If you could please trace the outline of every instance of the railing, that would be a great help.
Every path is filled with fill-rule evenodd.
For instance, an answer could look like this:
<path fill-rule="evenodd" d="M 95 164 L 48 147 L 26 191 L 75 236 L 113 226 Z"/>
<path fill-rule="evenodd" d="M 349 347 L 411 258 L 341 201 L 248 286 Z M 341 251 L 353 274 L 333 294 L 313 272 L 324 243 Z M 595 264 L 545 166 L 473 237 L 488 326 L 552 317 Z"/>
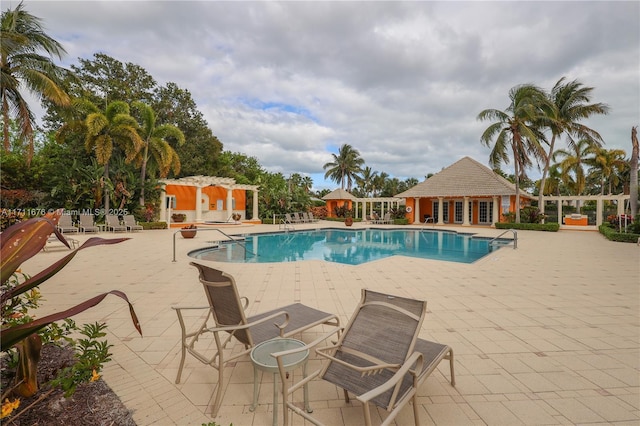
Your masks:
<path fill-rule="evenodd" d="M 496 237 L 492 239 L 489 243 L 489 245 L 491 245 L 498 239 L 502 236 L 509 232 L 511 232 L 513 235 L 513 240 L 514 249 L 517 249 L 517 231 L 513 229 L 508 229 L 504 231 Z"/>
<path fill-rule="evenodd" d="M 238 238 L 231 236 L 217 228 L 197 228 L 197 232 L 210 231 L 216 231 L 223 235 L 230 240 L 239 243 L 237 244 L 244 248 L 245 252 L 252 254 L 252 255 L 257 256 L 256 254 L 246 248 L 244 244 L 240 242 Z M 173 233 L 173 258 L 172 262 L 176 262 L 176 236 L 181 230 L 179 229 Z"/>
<path fill-rule="evenodd" d="M 279 229 L 285 229 L 285 231 L 294 230 L 294 228 L 291 222 L 285 219 L 280 219 L 279 225 Z"/>
<path fill-rule="evenodd" d="M 430 222 L 432 223 L 432 228 L 435 228 L 435 222 L 433 217 L 427 217 L 424 222 L 425 226 L 426 225 Z"/>

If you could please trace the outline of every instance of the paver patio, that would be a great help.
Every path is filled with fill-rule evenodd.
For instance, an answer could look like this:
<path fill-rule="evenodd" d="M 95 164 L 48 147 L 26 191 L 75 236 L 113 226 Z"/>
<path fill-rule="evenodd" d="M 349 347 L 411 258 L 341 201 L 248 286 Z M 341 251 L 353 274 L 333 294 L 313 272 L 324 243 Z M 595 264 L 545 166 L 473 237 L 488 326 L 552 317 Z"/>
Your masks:
<path fill-rule="evenodd" d="M 298 301 L 340 316 L 345 324 L 359 300 L 361 287 L 428 300 L 428 311 L 420 337 L 451 345 L 456 355 L 456 388 L 448 384 L 448 364 L 443 362 L 420 389 L 419 400 L 422 424 L 452 425 L 469 424 L 507 425 L 526 424 L 640 424 L 640 246 L 607 241 L 598 232 L 562 231 L 555 233 L 519 231 L 518 249 L 505 247 L 471 265 L 401 257 L 394 257 L 357 266 L 311 261 L 277 264 L 240 264 L 207 262 L 235 276 L 241 295 L 250 298 L 249 315 Z M 123 290 L 133 302 L 145 336 L 140 339 L 131 323 L 126 305 L 112 296 L 96 307 L 76 317 L 76 322 L 106 321 L 114 360 L 105 367 L 103 378 L 122 399 L 139 425 L 199 425 L 214 421 L 220 426 L 270 425 L 272 413 L 272 377 L 263 374 L 258 408 L 252 413 L 253 371 L 248 356 L 234 366 L 219 415 L 212 419 L 209 405 L 217 382 L 215 371 L 188 356 L 181 384 L 174 384 L 179 360 L 180 328 L 172 306 L 202 306 L 206 300 L 195 269 L 189 265 L 188 251 L 207 246 L 208 241 L 219 239 L 215 232 L 200 232 L 193 241 L 177 237 L 177 262 L 171 262 L 173 229 L 129 234 L 130 242 L 82 250 L 64 270 L 40 288 L 45 298 L 39 315 L 68 307 L 98 293 L 114 289 Z M 363 424 L 359 402 L 344 403 L 341 392 L 327 383 L 311 382 L 310 397 L 315 416 L 330 426 Z M 25 272 L 36 271 L 69 252 L 61 249 L 41 253 L 22 266 Z M 226 228 L 225 232 L 247 233 L 274 230 L 276 226 L 258 225 Z M 413 424 L 412 410 L 407 406 L 396 420 L 396 425 Z M 502 231 L 489 228 L 463 228 L 492 238 Z M 294 426 L 306 423 L 299 416 L 292 416 Z M 328 221 L 306 227 L 337 226 Z M 315 333 L 305 333 L 301 339 L 309 341 Z M 378 411 L 378 423 L 386 413 Z M 92 236 L 77 236 L 81 242 Z"/>

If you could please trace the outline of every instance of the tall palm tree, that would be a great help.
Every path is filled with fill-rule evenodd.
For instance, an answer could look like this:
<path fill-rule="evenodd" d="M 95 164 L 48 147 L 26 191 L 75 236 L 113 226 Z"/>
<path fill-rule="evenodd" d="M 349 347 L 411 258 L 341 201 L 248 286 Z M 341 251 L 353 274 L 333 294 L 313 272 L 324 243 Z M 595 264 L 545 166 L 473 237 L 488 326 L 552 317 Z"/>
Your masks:
<path fill-rule="evenodd" d="M 361 172 L 362 165 L 364 164 L 364 159 L 361 158 L 359 151 L 348 144 L 344 144 L 339 149 L 338 155 L 332 153 L 333 161 L 326 163 L 323 167 L 326 171 L 324 178 L 329 178 L 335 182 L 341 184 L 341 189 L 345 189 L 345 182 L 347 185 L 347 191 L 350 191 L 354 180 Z"/>
<path fill-rule="evenodd" d="M 373 188 L 373 182 L 376 176 L 377 176 L 377 172 L 373 171 L 370 166 L 362 168 L 360 176 L 355 180 L 360 187 L 363 193 L 369 196 L 371 196 Z"/>
<path fill-rule="evenodd" d="M 372 194 L 374 197 L 380 195 L 386 185 L 387 179 L 388 181 L 389 175 L 385 172 L 379 172 L 374 178 L 372 184 Z"/>
<path fill-rule="evenodd" d="M 124 155 L 125 162 L 129 163 L 136 158 L 144 143 L 137 131 L 138 123 L 130 114 L 130 110 L 127 103 L 120 101 L 114 101 L 107 105 L 105 113 L 95 112 L 88 115 L 85 121 L 86 130 L 85 143 L 86 148 L 93 151 L 99 164 L 105 166 L 103 185 L 109 185 L 109 163 L 112 157 L 114 149 L 120 149 Z M 105 211 L 109 211 L 109 193 L 105 197 Z"/>
<path fill-rule="evenodd" d="M 599 176 L 601 189 L 599 194 L 604 195 L 605 182 L 607 182 L 609 194 L 611 194 L 613 187 L 619 183 L 620 175 L 628 165 L 628 163 L 625 158 L 626 156 L 625 150 L 615 149 L 596 148 L 592 150 L 593 156 L 587 159 L 587 163 L 592 167 L 591 172 L 595 175 Z"/>
<path fill-rule="evenodd" d="M 586 139 L 582 139 L 572 145 L 567 149 L 562 149 L 558 150 L 554 153 L 553 160 L 560 162 L 558 164 L 563 182 L 567 183 L 572 182 L 568 186 L 573 189 L 574 195 L 582 195 L 586 186 L 586 176 L 584 167 L 587 163 L 589 157 L 595 148 L 591 141 Z"/>
<path fill-rule="evenodd" d="M 632 152 L 630 160 L 630 196 L 631 194 L 630 203 L 632 217 L 635 217 L 638 213 L 638 164 L 640 152 L 640 147 L 637 135 L 637 126 L 633 126 L 631 132 L 632 148 Z"/>
<path fill-rule="evenodd" d="M 538 161 L 545 158 L 545 154 L 542 144 L 545 140 L 537 125 L 541 118 L 541 108 L 546 100 L 545 93 L 539 88 L 533 85 L 527 84 L 514 87 L 509 91 L 510 104 L 505 111 L 494 109 L 487 109 L 480 112 L 476 118 L 481 121 L 489 120 L 496 121 L 488 127 L 481 136 L 481 141 L 485 146 L 490 147 L 495 137 L 490 155 L 489 162 L 492 168 L 499 168 L 502 163 L 509 164 L 509 150 L 514 162 L 516 197 L 516 223 L 520 223 L 520 180 L 526 176 L 526 169 L 532 165 L 531 155 Z"/>
<path fill-rule="evenodd" d="M 24 96 L 24 89 L 59 106 L 69 106 L 70 98 L 60 86 L 60 83 L 69 71 L 54 64 L 50 57 L 55 56 L 61 58 L 65 51 L 59 43 L 44 32 L 40 19 L 25 11 L 22 2 L 14 9 L 3 12 L 0 21 L 0 67 L 1 73 L 0 88 L 3 122 L 3 142 L 5 153 L 10 151 L 9 123 L 13 115 L 20 128 L 20 140 L 28 142 L 27 163 L 32 159 L 34 147 L 33 137 L 35 125 L 35 117 Z M 48 57 L 41 54 L 43 51 Z"/>
<path fill-rule="evenodd" d="M 148 105 L 142 102 L 137 101 L 132 104 L 133 108 L 137 110 L 141 117 L 142 122 L 139 130 L 139 134 L 143 142 L 143 146 L 139 153 L 137 161 L 140 167 L 140 176 L 141 190 L 139 200 L 141 206 L 145 206 L 145 183 L 147 176 L 147 165 L 149 160 L 153 159 L 158 168 L 159 175 L 162 179 L 167 176 L 172 169 L 175 175 L 180 172 L 180 160 L 178 155 L 168 140 L 174 139 L 179 146 L 185 143 L 185 137 L 181 130 L 171 124 L 156 125 L 156 115 L 153 109 Z"/>
<path fill-rule="evenodd" d="M 544 214 L 544 205 L 543 201 L 545 182 L 554 153 L 555 142 L 566 133 L 570 148 L 575 145 L 574 137 L 588 141 L 593 145 L 601 145 L 603 141 L 599 133 L 578 122 L 596 114 L 605 114 L 609 113 L 609 107 L 602 103 L 590 103 L 593 87 L 586 87 L 577 80 L 566 82 L 563 76 L 555 85 L 549 95 L 549 102 L 543 105 L 545 113 L 543 121 L 551 131 L 551 138 L 540 183 L 539 200 L 539 208 Z"/>

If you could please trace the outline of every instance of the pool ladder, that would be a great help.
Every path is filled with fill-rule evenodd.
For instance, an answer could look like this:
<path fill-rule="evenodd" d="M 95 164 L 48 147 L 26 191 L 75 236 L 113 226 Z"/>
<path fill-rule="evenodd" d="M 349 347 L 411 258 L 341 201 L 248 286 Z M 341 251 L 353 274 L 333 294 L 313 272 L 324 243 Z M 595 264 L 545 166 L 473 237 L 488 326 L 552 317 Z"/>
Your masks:
<path fill-rule="evenodd" d="M 513 243 L 514 249 L 517 249 L 517 231 L 512 229 L 507 229 L 489 242 L 489 245 L 493 245 L 496 240 L 507 233 L 511 232 L 513 235 Z"/>
<path fill-rule="evenodd" d="M 296 230 L 295 229 L 292 223 L 289 221 L 285 219 L 280 219 L 279 228 L 280 229 L 285 229 L 285 231 L 294 230 Z"/>
<path fill-rule="evenodd" d="M 215 228 L 197 228 L 197 232 L 210 231 L 216 231 L 225 236 L 229 240 L 235 242 L 239 245 L 244 248 L 245 252 L 249 253 L 257 257 L 257 255 L 248 249 L 241 241 L 246 239 L 243 237 L 235 237 L 227 234 L 219 229 Z M 182 230 L 178 229 L 180 230 L 175 231 L 173 235 L 173 262 L 176 262 L 176 235 Z"/>

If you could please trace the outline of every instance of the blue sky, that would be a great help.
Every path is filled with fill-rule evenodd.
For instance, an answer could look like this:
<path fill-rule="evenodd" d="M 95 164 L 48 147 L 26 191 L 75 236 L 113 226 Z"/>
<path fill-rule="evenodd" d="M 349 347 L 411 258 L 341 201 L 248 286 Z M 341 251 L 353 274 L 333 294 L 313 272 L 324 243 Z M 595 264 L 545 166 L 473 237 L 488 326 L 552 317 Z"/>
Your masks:
<path fill-rule="evenodd" d="M 348 2 L 80 1 L 70 2 L 25 0 L 27 10 L 43 19 L 47 32 L 63 44 L 68 53 L 62 65 L 77 63 L 77 58 L 91 58 L 97 51 L 144 67 L 161 85 L 171 81 L 190 91 L 211 128 L 227 150 L 255 156 L 268 171 L 311 175 L 316 189 L 337 187 L 335 183 L 324 181 L 322 167 L 345 142 L 359 150 L 367 166 L 399 178 L 415 177 L 420 180 L 467 155 L 487 165 L 489 149 L 480 144 L 480 134 L 489 124 L 476 121 L 477 113 L 486 108 L 506 109 L 509 91 L 515 85 L 531 82 L 549 90 L 563 75 L 595 88 L 593 101 L 609 103 L 611 114 L 583 122 L 601 133 L 608 147 L 630 150 L 630 127 L 640 124 L 640 2 Z M 3 1 L 3 9 L 17 5 L 17 0 Z M 511 173 L 511 164 L 503 168 Z"/>

